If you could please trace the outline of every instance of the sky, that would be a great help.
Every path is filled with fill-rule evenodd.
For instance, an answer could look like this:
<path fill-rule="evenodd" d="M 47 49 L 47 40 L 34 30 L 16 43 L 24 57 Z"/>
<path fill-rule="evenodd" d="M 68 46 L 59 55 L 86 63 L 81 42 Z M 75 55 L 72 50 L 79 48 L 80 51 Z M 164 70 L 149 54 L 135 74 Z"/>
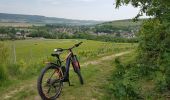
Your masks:
<path fill-rule="evenodd" d="M 115 0 L 0 0 L 0 13 L 4 13 L 21 14 L 38 15 L 42 15 L 48 17 L 66 18 L 71 19 L 90 20 L 98 20 L 107 21 L 114 20 L 129 19 L 135 17 L 139 10 L 139 8 L 135 8 L 130 5 L 126 6 L 123 6 L 118 9 L 115 9 L 115 4 L 114 6 Z"/>

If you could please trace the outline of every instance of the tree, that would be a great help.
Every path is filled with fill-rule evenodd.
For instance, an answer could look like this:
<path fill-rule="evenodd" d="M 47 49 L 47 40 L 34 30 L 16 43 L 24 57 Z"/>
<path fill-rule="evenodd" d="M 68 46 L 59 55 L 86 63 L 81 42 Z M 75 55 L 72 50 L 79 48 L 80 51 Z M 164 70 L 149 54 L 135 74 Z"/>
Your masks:
<path fill-rule="evenodd" d="M 23 30 L 21 30 L 21 34 L 23 38 L 24 40 L 25 38 L 25 31 Z"/>
<path fill-rule="evenodd" d="M 135 7 L 139 7 L 140 9 L 139 13 L 138 14 L 135 18 L 136 19 L 145 13 L 149 16 L 153 16 L 145 21 L 144 21 L 138 33 L 139 39 L 138 53 L 137 60 L 134 61 L 134 63 L 132 62 L 125 66 L 122 65 L 124 64 L 117 64 L 120 66 L 118 67 L 123 66 L 119 71 L 119 69 L 115 69 L 114 73 L 118 73 L 123 72 L 122 76 L 115 74 L 115 76 L 113 76 L 113 81 L 114 79 L 115 83 L 113 82 L 114 87 L 110 89 L 114 92 L 115 97 L 116 95 L 119 99 L 123 97 L 126 99 L 129 98 L 137 99 L 134 97 L 142 97 L 143 99 L 148 96 L 148 94 L 143 93 L 147 91 L 147 89 L 142 92 L 141 91 L 140 87 L 142 87 L 140 83 L 145 80 L 145 81 L 149 81 L 150 80 L 154 83 L 154 87 L 148 92 L 153 92 L 163 94 L 163 92 L 170 91 L 170 38 L 170 0 L 116 0 L 116 8 L 118 8 L 123 5 L 127 5 L 130 4 Z M 137 86 L 138 88 L 133 88 Z"/>
<path fill-rule="evenodd" d="M 125 5 L 130 4 L 135 7 L 140 7 L 140 10 L 138 14 L 135 18 L 137 18 L 143 15 L 143 13 L 146 13 L 146 15 L 151 16 L 153 16 L 160 19 L 161 20 L 167 17 L 169 17 L 170 9 L 170 0 L 116 0 L 116 8 L 119 8 L 122 4 Z"/>
<path fill-rule="evenodd" d="M 120 7 L 122 4 L 125 5 L 130 4 L 135 7 L 140 7 L 140 11 L 138 15 L 134 18 L 137 18 L 143 14 L 144 13 L 145 13 L 150 16 L 154 16 L 153 17 L 144 22 L 142 27 L 140 31 L 139 32 L 139 39 L 140 37 L 139 45 L 138 50 L 139 48 L 139 57 L 143 58 L 145 59 L 141 59 L 138 61 L 146 65 L 148 69 L 149 69 L 151 65 L 155 65 L 155 67 L 151 69 L 153 69 L 157 68 L 164 72 L 169 73 L 170 73 L 170 69 L 169 67 L 167 67 L 169 62 L 166 56 L 169 54 L 170 54 L 170 45 L 169 47 L 170 41 L 170 0 L 116 0 L 116 8 Z M 163 68 L 160 67 L 164 66 L 164 71 Z M 169 83 L 170 83 L 170 79 L 169 77 L 169 82 L 167 81 Z M 165 70 L 168 69 L 169 68 L 169 70 Z"/>
<path fill-rule="evenodd" d="M 16 32 L 17 32 L 15 28 L 10 28 L 8 35 L 9 35 L 11 39 L 16 39 L 16 35 L 15 37 Z"/>

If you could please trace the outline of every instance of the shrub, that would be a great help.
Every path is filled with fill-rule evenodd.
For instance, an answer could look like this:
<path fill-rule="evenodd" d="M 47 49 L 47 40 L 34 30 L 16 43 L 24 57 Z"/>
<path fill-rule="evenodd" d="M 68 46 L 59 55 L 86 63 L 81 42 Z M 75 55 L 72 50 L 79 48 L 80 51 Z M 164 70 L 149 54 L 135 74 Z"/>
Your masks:
<path fill-rule="evenodd" d="M 135 100 L 140 98 L 139 91 L 140 89 L 135 78 L 137 79 L 136 74 L 137 73 L 133 72 L 135 70 L 131 70 L 130 72 L 128 72 L 129 68 L 129 66 L 126 66 L 122 64 L 121 63 L 118 58 L 115 59 L 116 67 L 116 68 L 114 72 L 113 71 L 112 79 L 112 83 L 109 87 L 110 92 L 114 94 L 114 97 L 121 100 L 124 99 L 130 99 Z"/>
<path fill-rule="evenodd" d="M 157 73 L 156 71 L 156 80 L 155 78 L 156 83 L 155 81 L 156 85 L 155 90 L 162 93 L 163 92 L 167 91 L 167 87 L 168 85 L 166 81 L 166 75 L 158 71 Z"/>
<path fill-rule="evenodd" d="M 161 94 L 170 90 L 170 50 L 169 41 L 170 39 L 169 28 L 160 21 L 156 19 L 151 19 L 144 23 L 140 31 L 139 32 L 139 40 L 138 53 L 137 62 L 133 64 L 125 65 L 121 64 L 119 60 L 117 59 L 115 60 L 116 66 L 116 70 L 112 73 L 114 73 L 112 77 L 112 85 L 110 89 L 114 94 L 115 97 L 119 99 L 136 99 L 140 97 L 141 94 L 144 98 L 147 93 L 138 92 L 140 91 L 139 85 L 143 85 L 141 84 L 137 84 L 142 80 L 146 81 L 150 80 L 154 85 L 152 86 L 154 86 L 151 91 L 157 91 L 153 94 L 160 92 Z"/>

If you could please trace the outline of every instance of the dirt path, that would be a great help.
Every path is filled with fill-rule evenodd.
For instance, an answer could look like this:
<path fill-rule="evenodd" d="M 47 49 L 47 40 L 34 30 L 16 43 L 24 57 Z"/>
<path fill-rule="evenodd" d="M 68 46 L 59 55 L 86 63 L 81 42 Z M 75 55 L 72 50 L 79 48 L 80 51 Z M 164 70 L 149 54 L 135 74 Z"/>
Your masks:
<path fill-rule="evenodd" d="M 18 98 L 24 98 L 21 96 L 29 97 L 28 99 L 26 98 L 22 99 L 25 100 L 41 100 L 39 96 L 37 95 L 36 88 L 36 79 L 32 79 L 34 80 L 29 80 L 31 81 L 27 84 L 23 84 L 19 86 L 21 87 L 15 87 L 17 88 L 10 90 L 9 88 L 9 92 L 7 92 L 3 95 L 2 93 L 2 98 L 0 95 L 1 100 L 18 100 Z M 95 65 L 99 64 L 102 65 L 102 62 L 105 61 L 109 61 L 116 57 L 118 57 L 129 53 L 132 51 L 125 51 L 127 52 L 123 52 L 115 54 L 109 56 L 105 56 L 96 60 L 92 61 L 89 61 L 81 65 L 82 66 L 86 68 L 89 68 L 86 66 L 91 65 Z M 85 84 L 87 85 L 81 88 L 79 85 L 77 88 L 78 91 L 82 91 L 84 87 L 86 89 L 84 90 L 88 90 L 92 89 L 90 88 L 92 84 L 96 84 L 95 81 L 91 80 L 90 79 L 89 77 L 89 83 L 91 84 Z M 76 90 L 71 87 L 67 87 L 67 86 L 64 88 L 68 88 L 62 91 L 65 92 L 64 95 L 67 95 L 67 92 L 65 91 L 69 91 Z M 69 95 L 71 100 L 78 100 L 73 96 L 71 96 L 68 92 L 68 96 Z M 101 78 L 103 77 L 103 80 L 105 80 L 103 76 L 96 75 L 91 75 L 94 76 L 96 78 L 100 77 Z M 106 74 L 108 73 L 107 71 L 104 73 L 102 74 Z M 62 97 L 60 98 L 68 98 L 64 96 Z M 93 99 L 91 100 L 96 100 L 96 99 L 91 97 Z M 94 69 L 96 70 L 100 69 L 98 68 Z M 92 94 L 88 94 L 86 95 L 90 95 Z M 32 95 L 31 97 L 28 95 Z M 83 100 L 87 100 L 89 99 L 85 99 Z M 88 79 L 88 76 L 86 76 L 87 78 Z M 99 70 L 102 71 L 102 69 Z M 22 94 L 22 96 L 19 95 Z M 76 88 L 75 86 L 74 88 Z"/>
<path fill-rule="evenodd" d="M 103 61 L 110 60 L 115 57 L 117 57 L 130 53 L 132 51 L 125 51 L 127 52 L 123 52 L 115 54 L 109 56 L 105 56 L 96 60 L 92 61 L 89 61 L 81 65 L 82 66 L 86 66 L 92 64 L 93 65 L 101 63 Z"/>

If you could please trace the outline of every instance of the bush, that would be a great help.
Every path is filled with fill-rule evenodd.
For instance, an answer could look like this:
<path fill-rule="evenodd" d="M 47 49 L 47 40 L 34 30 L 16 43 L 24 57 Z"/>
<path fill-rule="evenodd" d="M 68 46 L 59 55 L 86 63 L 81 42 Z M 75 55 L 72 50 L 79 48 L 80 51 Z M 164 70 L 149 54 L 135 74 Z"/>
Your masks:
<path fill-rule="evenodd" d="M 166 81 L 166 75 L 158 71 L 157 73 L 156 71 L 156 77 L 155 81 L 156 85 L 155 89 L 157 92 L 161 92 L 162 93 L 168 90 L 167 86 L 168 86 L 167 82 Z"/>
<path fill-rule="evenodd" d="M 116 68 L 114 72 L 113 71 L 112 79 L 112 83 L 109 87 L 110 92 L 113 93 L 115 98 L 122 100 L 122 99 L 126 99 L 135 100 L 140 98 L 139 91 L 140 89 L 138 85 L 136 80 L 137 80 L 138 77 L 136 77 L 136 73 L 132 71 L 134 71 L 135 70 L 131 70 L 130 72 L 128 72 L 129 68 L 129 66 L 126 66 L 122 64 L 121 63 L 118 58 L 115 59 L 116 67 Z M 132 67 L 131 69 L 133 69 Z"/>
<path fill-rule="evenodd" d="M 139 47 L 139 58 L 138 62 L 141 66 L 142 65 L 146 67 L 140 67 L 147 72 L 146 76 L 152 75 L 152 79 L 155 80 L 156 85 L 155 88 L 157 90 L 160 92 L 166 91 L 170 85 L 169 86 L 170 80 L 169 74 L 170 72 L 170 67 L 169 69 L 170 63 L 170 58 L 169 51 L 168 51 L 170 48 L 168 45 L 170 38 L 170 34 L 168 33 L 168 29 L 169 29 L 165 24 L 160 21 L 156 19 L 152 19 L 144 23 L 142 28 L 139 33 L 140 38 Z"/>
<path fill-rule="evenodd" d="M 148 93 L 143 93 L 147 91 L 147 89 L 145 89 L 145 91 L 140 92 L 140 88 L 138 87 L 144 87 L 142 86 L 146 84 L 137 84 L 141 81 L 151 81 L 153 86 L 150 91 L 154 91 L 156 92 L 152 92 L 155 96 L 160 93 L 162 94 L 170 89 L 170 50 L 169 41 L 170 39 L 169 28 L 158 20 L 156 19 L 151 19 L 144 23 L 140 31 L 139 32 L 139 42 L 138 51 L 137 62 L 133 64 L 133 63 L 126 65 L 121 64 L 119 60 L 117 58 L 115 61 L 116 65 L 116 69 L 113 73 L 112 78 L 112 86 L 111 84 L 110 89 L 113 93 L 115 97 L 115 98 L 122 99 L 136 99 L 140 97 L 140 96 L 147 97 Z"/>

